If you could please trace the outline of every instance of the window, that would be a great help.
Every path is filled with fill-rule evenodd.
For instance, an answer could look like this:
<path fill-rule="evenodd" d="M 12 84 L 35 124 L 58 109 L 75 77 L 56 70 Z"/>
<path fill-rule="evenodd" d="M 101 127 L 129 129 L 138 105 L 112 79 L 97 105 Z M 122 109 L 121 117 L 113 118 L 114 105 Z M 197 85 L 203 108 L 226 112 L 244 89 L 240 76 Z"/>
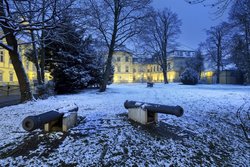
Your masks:
<path fill-rule="evenodd" d="M 26 61 L 26 69 L 29 70 L 29 63 L 30 62 Z"/>
<path fill-rule="evenodd" d="M 120 62 L 121 58 L 119 57 L 117 57 L 117 62 Z"/>
<path fill-rule="evenodd" d="M 22 47 L 20 45 L 18 48 L 19 53 L 21 54 L 22 52 Z"/>
<path fill-rule="evenodd" d="M 134 74 L 136 71 L 135 67 L 133 70 Z"/>
<path fill-rule="evenodd" d="M 36 68 L 34 64 L 33 65 L 33 71 L 36 71 Z"/>
<path fill-rule="evenodd" d="M 129 68 L 130 67 L 126 66 L 126 72 L 129 72 Z"/>
<path fill-rule="evenodd" d="M 154 73 L 156 70 L 155 65 L 154 67 Z"/>
<path fill-rule="evenodd" d="M 159 66 L 157 66 L 157 72 L 159 72 Z"/>
<path fill-rule="evenodd" d="M 169 70 L 173 70 L 173 67 L 172 63 L 169 62 L 167 66 L 168 71 Z"/>
<path fill-rule="evenodd" d="M 3 72 L 0 72 L 0 82 L 4 81 L 3 80 Z"/>
<path fill-rule="evenodd" d="M 126 63 L 127 62 L 129 62 L 129 57 L 127 55 L 125 58 Z"/>
<path fill-rule="evenodd" d="M 10 73 L 9 80 L 11 82 L 13 82 L 13 73 Z"/>
<path fill-rule="evenodd" d="M 0 62 L 4 62 L 4 52 L 2 51 L 0 51 Z"/>
<path fill-rule="evenodd" d="M 117 68 L 117 72 L 121 72 L 121 67 L 119 65 Z"/>

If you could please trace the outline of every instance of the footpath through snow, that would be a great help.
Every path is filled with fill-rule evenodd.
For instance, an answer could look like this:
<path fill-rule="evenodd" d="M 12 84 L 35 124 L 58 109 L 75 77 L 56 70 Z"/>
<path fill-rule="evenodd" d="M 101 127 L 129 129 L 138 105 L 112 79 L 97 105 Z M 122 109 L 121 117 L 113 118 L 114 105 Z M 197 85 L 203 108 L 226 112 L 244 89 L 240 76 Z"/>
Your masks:
<path fill-rule="evenodd" d="M 176 84 L 162 85 L 164 84 L 155 84 L 153 88 L 146 88 L 146 84 L 126 84 L 122 85 L 111 85 L 106 92 L 100 93 L 96 90 L 86 90 L 78 94 L 52 97 L 46 100 L 41 100 L 4 108 L 0 109 L 0 166 L 24 166 L 31 165 L 36 166 L 40 165 L 57 166 L 67 165 L 78 166 L 132 166 L 133 164 L 139 166 L 167 166 L 171 165 L 178 166 L 248 166 L 250 161 L 250 145 L 245 138 L 236 115 L 239 108 L 243 111 L 250 108 L 250 87 L 245 86 L 225 85 L 204 85 L 188 86 Z M 75 103 L 79 108 L 79 125 L 71 130 L 67 133 L 56 132 L 47 134 L 39 130 L 29 133 L 23 131 L 21 123 L 26 116 L 31 115 L 38 114 Z M 181 105 L 184 109 L 184 115 L 178 118 L 174 116 L 159 114 L 159 123 L 145 126 L 129 121 L 127 117 L 127 112 L 123 105 L 126 100 L 131 100 L 162 104 L 167 105 Z"/>

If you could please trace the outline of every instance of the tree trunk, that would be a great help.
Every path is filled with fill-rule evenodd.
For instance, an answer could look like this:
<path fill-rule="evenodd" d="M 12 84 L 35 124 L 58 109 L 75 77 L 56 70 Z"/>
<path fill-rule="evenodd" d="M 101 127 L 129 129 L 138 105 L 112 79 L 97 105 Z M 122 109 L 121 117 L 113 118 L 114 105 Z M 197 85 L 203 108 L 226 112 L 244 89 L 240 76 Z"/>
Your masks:
<path fill-rule="evenodd" d="M 168 69 L 167 64 L 167 53 L 166 48 L 162 54 L 163 63 L 162 66 L 163 64 L 162 70 L 163 70 L 164 84 L 168 84 L 168 80 L 167 73 Z"/>
<path fill-rule="evenodd" d="M 45 12 L 45 0 L 41 1 L 43 2 L 42 15 L 42 23 L 41 38 L 41 58 L 40 62 L 41 72 L 41 77 L 44 84 L 45 82 L 45 46 L 44 41 L 45 43 L 44 39 L 45 41 L 44 36 L 44 28 Z"/>
<path fill-rule="evenodd" d="M 112 58 L 114 50 L 114 45 L 113 47 L 109 49 L 109 52 L 107 60 L 104 74 L 102 82 L 100 86 L 100 92 L 104 92 L 106 89 L 108 82 L 111 70 L 112 62 Z"/>
<path fill-rule="evenodd" d="M 217 65 L 216 78 L 216 83 L 219 84 L 220 82 L 220 67 L 221 66 Z"/>
<path fill-rule="evenodd" d="M 249 71 L 246 75 L 246 85 L 250 85 L 250 73 Z"/>
<path fill-rule="evenodd" d="M 216 83 L 219 84 L 220 82 L 220 68 L 222 64 L 222 57 L 221 42 L 222 38 L 220 34 L 218 38 L 217 53 L 217 66 L 216 79 Z"/>
<path fill-rule="evenodd" d="M 34 52 L 34 63 L 36 67 L 37 76 L 38 84 L 40 85 L 44 84 L 43 83 L 41 75 L 41 71 L 38 60 L 38 53 L 37 48 L 35 42 L 34 32 L 32 30 L 31 32 L 32 45 Z"/>
<path fill-rule="evenodd" d="M 163 70 L 164 84 L 168 84 L 167 71 L 165 70 Z"/>
<path fill-rule="evenodd" d="M 113 31 L 111 41 L 109 46 L 108 44 L 109 49 L 108 58 L 106 64 L 105 70 L 102 82 L 100 86 L 100 92 L 104 92 L 106 89 L 110 75 L 111 71 L 112 63 L 112 59 L 114 51 L 114 50 L 116 43 L 116 37 L 118 30 L 118 21 L 120 13 L 119 4 L 118 6 L 118 1 L 114 1 L 115 3 L 114 20 Z"/>
<path fill-rule="evenodd" d="M 28 101 L 33 99 L 33 96 L 31 90 L 29 81 L 23 66 L 22 62 L 21 57 L 18 52 L 18 45 L 14 32 L 11 28 L 11 25 L 7 24 L 9 23 L 3 19 L 1 21 L 0 19 L 1 27 L 3 32 L 6 36 L 5 38 L 8 46 L 10 47 L 6 48 L 9 52 L 9 55 L 11 60 L 16 74 L 18 79 L 20 89 L 21 97 L 21 102 L 23 102 Z M 5 14 L 3 0 L 0 0 L 0 16 L 4 18 L 7 16 Z"/>
<path fill-rule="evenodd" d="M 247 72 L 246 77 L 247 75 L 246 80 L 246 84 L 250 84 L 250 58 L 249 43 L 249 24 L 245 23 L 245 39 L 246 47 L 245 45 L 246 49 L 246 63 L 245 61 L 246 65 Z"/>
<path fill-rule="evenodd" d="M 33 99 L 33 96 L 31 90 L 29 81 L 22 64 L 21 57 L 17 51 L 17 50 L 13 51 L 9 51 L 10 58 L 12 62 L 13 66 L 17 76 L 20 89 L 21 97 L 21 102 L 29 101 Z"/>
<path fill-rule="evenodd" d="M 40 62 L 41 72 L 41 77 L 44 84 L 45 82 L 45 55 L 46 57 L 45 52 L 44 37 L 44 30 L 42 30 L 41 45 L 41 58 Z"/>

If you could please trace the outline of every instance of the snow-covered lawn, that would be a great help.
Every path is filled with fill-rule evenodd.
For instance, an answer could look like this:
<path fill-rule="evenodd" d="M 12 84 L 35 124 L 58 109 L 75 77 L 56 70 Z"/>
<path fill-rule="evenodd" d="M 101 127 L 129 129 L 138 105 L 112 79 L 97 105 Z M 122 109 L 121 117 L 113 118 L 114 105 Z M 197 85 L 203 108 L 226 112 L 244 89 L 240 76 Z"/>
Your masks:
<path fill-rule="evenodd" d="M 176 84 L 155 84 L 153 88 L 146 88 L 146 84 L 125 84 L 121 85 L 110 85 L 106 92 L 100 93 L 96 90 L 86 90 L 80 93 L 72 95 L 63 95 L 50 98 L 46 100 L 41 100 L 4 108 L 0 109 L 0 166 L 42 166 L 40 165 L 56 166 L 163 166 L 249 166 L 250 162 L 250 145 L 245 138 L 236 115 L 237 110 L 244 104 L 243 110 L 250 108 L 250 87 L 245 86 L 225 85 L 204 85 L 188 86 Z M 80 108 L 78 113 L 80 117 L 78 126 L 74 128 L 67 133 L 56 132 L 47 134 L 39 130 L 29 133 L 23 131 L 21 124 L 22 120 L 27 116 L 41 113 L 73 103 L 74 103 Z M 133 100 L 170 105 L 181 105 L 184 109 L 184 115 L 178 118 L 174 116 L 160 114 L 158 123 L 145 126 L 139 124 L 128 120 L 127 115 L 127 111 L 123 105 L 126 100 Z"/>

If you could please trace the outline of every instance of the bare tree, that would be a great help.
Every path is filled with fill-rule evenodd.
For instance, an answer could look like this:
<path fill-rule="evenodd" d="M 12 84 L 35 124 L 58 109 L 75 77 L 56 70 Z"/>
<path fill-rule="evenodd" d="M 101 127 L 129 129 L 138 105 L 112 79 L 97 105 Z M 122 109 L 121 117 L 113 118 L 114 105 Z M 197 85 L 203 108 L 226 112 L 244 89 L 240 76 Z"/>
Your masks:
<path fill-rule="evenodd" d="M 178 18 L 177 14 L 166 8 L 164 10 L 160 11 L 152 11 L 150 16 L 147 20 L 144 25 L 145 25 L 144 31 L 140 34 L 145 50 L 155 56 L 155 59 L 157 63 L 161 66 L 164 78 L 164 83 L 166 84 L 168 83 L 167 74 L 167 59 L 168 53 L 170 48 L 174 46 L 176 42 L 176 39 L 180 33 L 181 20 Z"/>
<path fill-rule="evenodd" d="M 213 27 L 212 27 L 208 30 L 207 31 L 207 39 L 205 43 L 205 47 L 207 51 L 207 53 L 211 60 L 215 63 L 216 69 L 216 83 L 219 83 L 220 81 L 220 73 L 223 66 L 223 59 L 227 54 L 228 56 L 228 50 L 227 52 L 228 46 L 227 47 L 228 41 L 228 34 L 229 28 L 227 23 L 221 23 L 220 25 Z"/>
<path fill-rule="evenodd" d="M 243 0 L 239 1 L 236 1 L 233 5 L 229 13 L 230 17 L 229 16 L 229 21 L 231 25 L 234 29 L 233 30 L 233 38 L 232 40 L 234 41 L 231 48 L 232 50 L 232 54 L 235 62 L 239 68 L 245 75 L 245 82 L 249 84 L 250 84 L 250 11 L 250 0 Z"/>
<path fill-rule="evenodd" d="M 215 14 L 218 16 L 220 16 L 224 14 L 224 13 L 233 2 L 237 1 L 241 1 L 239 0 L 184 0 L 190 4 L 202 4 L 206 7 L 210 7 L 214 9 L 215 9 Z"/>
<path fill-rule="evenodd" d="M 202 53 L 201 48 L 198 48 L 196 51 L 194 56 L 187 60 L 186 64 L 187 68 L 191 68 L 195 70 L 199 75 L 199 78 L 197 79 L 200 79 L 202 71 L 204 70 L 204 57 Z"/>
<path fill-rule="evenodd" d="M 88 17 L 88 22 L 89 26 L 93 28 L 94 32 L 98 34 L 98 37 L 104 41 L 108 49 L 108 55 L 104 74 L 102 83 L 100 86 L 100 91 L 105 91 L 111 71 L 112 65 L 112 57 L 115 49 L 122 45 L 141 31 L 141 20 L 147 16 L 147 9 L 151 1 L 152 0 L 92 0 L 86 0 L 85 6 L 89 7 L 85 13 Z"/>
<path fill-rule="evenodd" d="M 22 35 L 28 32 L 32 35 L 34 31 L 38 31 L 44 29 L 50 28 L 55 26 L 54 22 L 59 16 L 61 12 L 61 9 L 58 9 L 58 4 L 63 2 L 56 0 L 50 0 L 46 1 L 46 5 L 44 7 L 43 0 L 0 0 L 0 27 L 3 32 L 1 39 L 0 46 L 9 51 L 10 58 L 17 76 L 20 88 L 21 97 L 21 101 L 25 101 L 33 99 L 28 78 L 23 67 L 22 61 L 18 49 L 20 43 L 21 42 L 17 39 L 22 38 Z M 43 20 L 39 19 L 42 17 L 41 11 L 45 12 L 46 7 L 46 16 Z M 71 2 L 71 0 L 67 0 L 69 1 L 64 1 L 65 5 L 69 3 L 66 2 Z M 31 44 L 35 42 L 33 37 Z M 35 50 L 37 45 L 32 45 L 35 46 Z M 36 64 L 37 68 L 38 66 L 37 62 Z M 42 6 L 38 4 L 43 4 Z M 5 40 L 7 42 L 2 42 Z"/>
<path fill-rule="evenodd" d="M 14 24 L 12 24 L 14 18 L 13 17 L 10 8 L 10 4 L 8 1 L 4 0 L 0 0 L 0 25 L 3 32 L 3 34 L 1 38 L 0 46 L 9 51 L 10 58 L 12 62 L 15 71 L 19 82 L 21 95 L 21 101 L 24 101 L 33 99 L 33 98 L 29 83 L 28 78 L 23 67 L 22 61 L 18 49 L 18 42 L 16 36 L 16 29 L 18 29 L 18 27 Z M 7 44 L 6 44 L 1 40 L 5 39 Z M 23 22 L 19 20 L 19 24 L 22 24 Z"/>

